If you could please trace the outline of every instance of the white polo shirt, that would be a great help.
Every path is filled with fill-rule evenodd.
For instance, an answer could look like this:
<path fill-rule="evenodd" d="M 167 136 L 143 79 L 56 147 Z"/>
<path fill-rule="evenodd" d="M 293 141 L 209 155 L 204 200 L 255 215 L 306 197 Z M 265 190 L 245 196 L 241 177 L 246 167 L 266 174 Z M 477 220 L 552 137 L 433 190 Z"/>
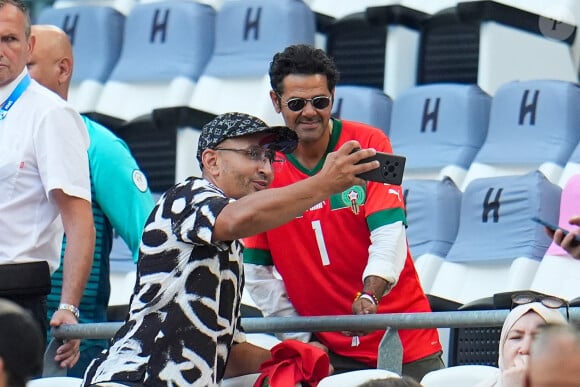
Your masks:
<path fill-rule="evenodd" d="M 50 200 L 49 191 L 59 188 L 69 195 L 82 198 L 90 201 L 91 197 L 87 151 L 89 143 L 88 133 L 79 114 L 56 94 L 31 80 L 30 84 L 10 109 L 4 119 L 0 120 L 0 264 L 47 260 L 53 273 L 58 268 L 63 232 L 62 224 L 56 203 Z M 18 78 L 8 85 L 0 88 L 0 105 L 6 100 L 27 72 L 26 67 Z"/>

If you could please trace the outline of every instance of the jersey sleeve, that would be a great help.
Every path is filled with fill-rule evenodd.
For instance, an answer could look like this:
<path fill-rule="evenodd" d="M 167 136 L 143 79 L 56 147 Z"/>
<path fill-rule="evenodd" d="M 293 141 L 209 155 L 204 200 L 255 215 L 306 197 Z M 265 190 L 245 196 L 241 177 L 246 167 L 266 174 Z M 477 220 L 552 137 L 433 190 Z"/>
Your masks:
<path fill-rule="evenodd" d="M 92 121 L 85 119 L 91 139 L 91 145 L 89 149 L 89 160 L 91 168 L 91 178 L 93 183 L 96 200 L 116 231 L 130 248 L 135 261 L 138 256 L 141 236 L 146 220 L 154 206 L 154 201 L 148 186 L 147 180 L 130 151 L 126 143 L 104 127 Z"/>
<path fill-rule="evenodd" d="M 269 266 L 273 265 L 272 255 L 269 249 L 266 233 L 262 233 L 249 237 L 245 238 L 242 240 L 244 247 L 243 259 L 245 264 L 246 263 L 265 266 Z"/>

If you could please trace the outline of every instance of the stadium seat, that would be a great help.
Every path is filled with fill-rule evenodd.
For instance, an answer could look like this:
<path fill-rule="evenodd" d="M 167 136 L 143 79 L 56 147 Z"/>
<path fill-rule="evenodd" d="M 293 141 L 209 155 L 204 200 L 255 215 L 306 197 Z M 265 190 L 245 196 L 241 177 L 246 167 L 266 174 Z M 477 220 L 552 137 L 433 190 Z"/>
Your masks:
<path fill-rule="evenodd" d="M 430 372 L 425 375 L 420 382 L 423 387 L 459 387 L 474 386 L 483 381 L 491 379 L 499 372 L 499 369 L 495 367 L 483 365 L 464 365 L 460 366 L 454 366 Z"/>
<path fill-rule="evenodd" d="M 128 15 L 133 7 L 140 1 L 138 0 L 56 0 L 53 5 L 53 8 L 62 8 L 73 7 L 82 6 L 80 7 L 89 6 L 99 6 L 110 7 L 115 9 L 124 15 Z"/>
<path fill-rule="evenodd" d="M 553 242 L 542 259 L 529 289 L 542 293 L 551 295 L 571 301 L 576 298 L 580 297 L 580 261 L 571 257 L 568 253 Z M 554 222 L 564 229 L 573 230 L 579 227 L 568 224 L 568 220 L 573 216 L 580 214 L 580 175 L 576 175 L 571 178 L 563 189 L 561 197 L 559 216 L 559 222 Z"/>
<path fill-rule="evenodd" d="M 559 24 L 557 29 L 550 28 L 553 24 L 538 14 L 517 7 L 521 2 L 507 0 L 502 3 L 491 1 L 478 1 L 460 2 L 454 7 L 440 11 L 429 18 L 422 26 L 420 35 L 418 75 L 417 84 L 444 82 L 475 83 L 492 96 L 500 86 L 513 80 L 554 79 L 575 82 L 578 78 L 571 47 L 574 40 L 575 25 L 564 22 Z M 548 3 L 544 2 L 544 9 L 549 9 Z M 551 58 L 547 62 L 541 58 Z"/>
<path fill-rule="evenodd" d="M 365 382 L 377 379 L 394 378 L 400 378 L 400 375 L 391 371 L 380 369 L 366 369 L 362 370 L 353 371 L 329 376 L 324 378 L 319 382 L 318 387 L 357 387 Z"/>
<path fill-rule="evenodd" d="M 125 15 L 110 6 L 82 5 L 63 8 L 47 8 L 39 15 L 37 23 L 54 25 L 64 30 L 70 38 L 73 47 L 74 63 L 74 70 L 69 90 L 68 101 L 81 113 L 93 111 L 97 103 L 103 87 L 119 58 L 122 46 Z"/>
<path fill-rule="evenodd" d="M 392 98 L 396 98 L 401 91 L 416 84 L 417 47 L 419 40 L 419 24 L 428 16 L 423 12 L 403 6 L 391 0 L 390 5 L 371 7 L 359 12 L 327 20 L 325 25 L 318 24 L 319 36 L 323 36 L 325 43 L 319 43 L 334 60 L 341 74 L 341 83 L 369 86 L 381 89 Z M 344 2 L 356 4 L 360 2 Z"/>
<path fill-rule="evenodd" d="M 95 117 L 109 116 L 125 122 L 150 113 L 155 108 L 171 106 L 181 106 L 190 98 L 197 81 L 212 54 L 214 46 L 215 11 L 212 7 L 195 2 L 171 0 L 162 2 L 141 4 L 136 5 L 127 17 L 122 51 L 119 60 L 103 90 L 97 105 Z"/>
<path fill-rule="evenodd" d="M 424 292 L 429 292 L 436 275 L 441 264 L 455 240 L 458 228 L 461 199 L 461 192 L 451 179 L 440 180 L 410 179 L 403 182 L 403 190 L 405 199 L 408 225 L 407 232 L 408 242 Z"/>
<path fill-rule="evenodd" d="M 199 77 L 205 68 L 214 48 L 215 24 L 216 11 L 210 6 L 191 1 L 171 1 L 137 4 L 127 18 L 122 52 L 120 59 L 104 87 L 94 113 L 88 115 L 115 131 L 126 142 L 148 179 L 152 192 L 162 192 L 186 175 L 199 174 L 199 169 L 193 157 L 199 133 L 193 130 L 171 127 L 158 128 L 152 114 L 153 109 L 186 105 L 190 99 Z M 177 159 L 187 158 L 189 170 L 182 173 Z"/>
<path fill-rule="evenodd" d="M 26 387 L 78 387 L 82 385 L 82 378 L 70 377 L 42 377 L 44 378 L 34 379 L 27 382 Z"/>
<path fill-rule="evenodd" d="M 407 156 L 404 179 L 441 179 L 449 176 L 460 188 L 465 175 L 486 137 L 491 98 L 476 85 L 451 84 L 444 83 L 411 87 L 394 100 L 389 134 L 395 153 Z"/>
<path fill-rule="evenodd" d="M 380 89 L 371 87 L 348 85 L 337 85 L 335 89 L 335 93 L 332 116 L 348 120 L 361 122 L 382 129 L 385 134 L 389 134 L 389 129 L 391 118 L 392 99 Z"/>
<path fill-rule="evenodd" d="M 540 170 L 550 181 L 558 183 L 562 170 L 569 159 L 580 138 L 580 108 L 580 87 L 575 83 L 552 80 L 535 80 L 533 81 L 514 81 L 503 85 L 492 99 L 489 124 L 487 137 L 471 165 L 463 182 L 463 188 L 473 180 L 481 177 L 523 174 L 533 170 Z"/>
<path fill-rule="evenodd" d="M 538 170 L 525 175 L 484 178 L 474 180 L 467 188 L 462 196 L 459 225 L 456 239 L 439 269 L 428 295 L 434 310 L 453 310 L 469 303 L 473 306 L 493 304 L 492 299 L 495 293 L 526 289 L 531 285 L 535 272 L 551 241 L 541 226 L 530 219 L 535 216 L 556 223 L 560 201 L 561 191 L 560 187 L 552 183 Z"/>
<path fill-rule="evenodd" d="M 217 15 L 215 51 L 199 80 L 188 105 L 196 110 L 217 115 L 230 111 L 239 111 L 259 117 L 271 125 L 282 123 L 282 118 L 274 111 L 269 95 L 270 87 L 268 73 L 268 68 L 274 54 L 289 45 L 298 43 L 313 44 L 315 27 L 313 13 L 304 2 L 293 0 L 248 0 L 224 2 Z"/>

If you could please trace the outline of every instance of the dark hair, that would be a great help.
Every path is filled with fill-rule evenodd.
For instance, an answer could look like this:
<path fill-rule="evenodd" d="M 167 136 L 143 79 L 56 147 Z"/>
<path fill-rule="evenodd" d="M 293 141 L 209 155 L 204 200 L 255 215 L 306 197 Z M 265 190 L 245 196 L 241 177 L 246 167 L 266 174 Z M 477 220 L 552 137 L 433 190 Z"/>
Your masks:
<path fill-rule="evenodd" d="M 391 377 L 371 380 L 364 383 L 357 387 L 421 387 L 421 384 L 413 378 L 406 376 L 399 377 L 401 378 L 395 377 Z"/>
<path fill-rule="evenodd" d="M 8 376 L 8 386 L 15 387 L 24 387 L 29 379 L 35 376 L 39 376 L 42 372 L 43 356 L 43 340 L 40 328 L 38 324 L 32 317 L 29 312 L 12 302 L 4 299 L 0 299 L 0 356 L 4 363 L 6 372 Z"/>
<path fill-rule="evenodd" d="M 25 34 L 26 38 L 29 38 L 31 34 L 31 21 L 29 13 L 29 10 L 26 4 L 21 0 L 0 0 L 0 8 L 1 8 L 8 4 L 15 6 L 17 8 L 22 11 L 25 16 Z"/>
<path fill-rule="evenodd" d="M 308 45 L 300 44 L 289 46 L 282 51 L 275 54 L 269 68 L 270 83 L 273 90 L 279 94 L 283 94 L 282 83 L 285 77 L 292 74 L 308 75 L 323 74 L 326 76 L 329 90 L 333 91 L 339 79 L 339 73 L 333 60 L 322 50 Z"/>

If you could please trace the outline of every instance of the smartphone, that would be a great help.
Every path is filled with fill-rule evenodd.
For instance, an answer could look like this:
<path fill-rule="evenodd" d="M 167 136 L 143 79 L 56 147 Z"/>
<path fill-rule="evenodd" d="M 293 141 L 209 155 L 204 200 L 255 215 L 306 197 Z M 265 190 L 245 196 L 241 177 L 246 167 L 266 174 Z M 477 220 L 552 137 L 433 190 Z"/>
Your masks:
<path fill-rule="evenodd" d="M 358 164 L 376 160 L 380 161 L 380 166 L 377 168 L 367 172 L 357 175 L 359 177 L 365 180 L 379 182 L 394 185 L 401 185 L 402 181 L 406 159 L 404 156 L 380 152 L 377 152 L 375 156 L 361 160 Z"/>
<path fill-rule="evenodd" d="M 554 232 L 558 229 L 562 230 L 563 234 L 566 236 L 569 232 L 569 231 L 551 223 L 541 219 L 537 217 L 533 217 L 532 220 L 540 224 L 541 224 L 549 229 L 553 232 Z M 580 244 L 580 235 L 575 235 L 574 239 L 576 243 Z"/>

